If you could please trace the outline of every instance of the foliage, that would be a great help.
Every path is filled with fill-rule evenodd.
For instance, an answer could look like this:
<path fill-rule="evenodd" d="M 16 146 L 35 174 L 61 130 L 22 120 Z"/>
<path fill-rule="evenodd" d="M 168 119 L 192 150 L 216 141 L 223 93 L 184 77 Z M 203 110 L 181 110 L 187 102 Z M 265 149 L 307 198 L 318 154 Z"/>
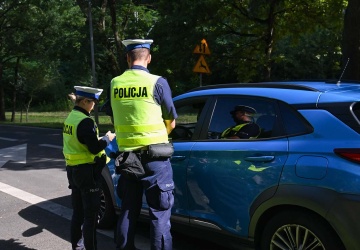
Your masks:
<path fill-rule="evenodd" d="M 161 37 L 155 52 L 153 52 L 157 64 L 156 71 L 164 72 L 175 85 L 176 92 L 191 88 L 198 84 L 198 80 L 191 71 L 196 62 L 197 57 L 191 53 L 202 38 L 206 39 L 211 51 L 211 55 L 205 58 L 212 72 L 212 75 L 203 75 L 204 84 L 215 84 L 219 83 L 308 78 L 311 74 L 312 78 L 331 78 L 340 73 L 340 52 L 341 34 L 343 23 L 342 12 L 346 6 L 345 1 L 307 1 L 297 2 L 284 0 L 280 1 L 249 0 L 237 1 L 220 1 L 216 0 L 204 1 L 192 1 L 170 2 L 164 0 L 158 2 L 157 6 L 162 17 L 154 28 L 154 37 Z M 304 60 L 308 67 L 304 68 L 299 55 L 304 55 L 304 49 L 311 58 L 316 58 L 321 54 L 321 60 Z M 311 72 L 306 73 L 310 68 Z"/>
<path fill-rule="evenodd" d="M 84 18 L 79 13 L 78 7 L 71 1 L 57 1 L 53 0 L 45 1 L 38 0 L 10 1 L 6 0 L 1 2 L 0 6 L 6 10 L 6 14 L 0 17 L 0 22 L 6 25 L 0 26 L 0 33 L 2 33 L 2 49 L 0 52 L 0 64 L 4 69 L 4 75 L 0 79 L 0 85 L 3 85 L 6 92 L 5 100 L 9 100 L 10 83 L 7 79 L 15 78 L 20 79 L 18 88 L 20 100 L 24 102 L 32 99 L 37 106 L 40 102 L 52 102 L 60 98 L 65 99 L 64 91 L 59 92 L 55 89 L 64 89 L 68 81 L 67 78 L 75 79 L 70 75 L 78 75 L 79 80 L 89 78 L 87 72 L 79 70 L 84 67 L 84 56 L 81 55 L 82 32 L 78 29 L 85 25 Z M 16 59 L 20 59 L 20 64 L 18 75 L 13 75 Z M 62 72 L 61 70 L 67 62 L 72 71 Z M 77 60 L 82 63 L 73 64 Z M 70 65 L 77 65 L 77 68 Z"/>
<path fill-rule="evenodd" d="M 346 71 L 344 68 L 344 79 L 353 79 L 360 80 L 360 48 L 359 44 L 360 38 L 359 27 L 360 23 L 359 21 L 360 1 L 356 0 L 348 0 L 348 6 L 345 12 L 344 21 L 344 29 L 342 43 L 342 52 L 343 56 L 342 61 L 346 67 Z"/>
<path fill-rule="evenodd" d="M 312 79 L 339 78 L 342 66 L 343 37 L 344 13 L 348 2 L 344 0 L 306 0 L 299 2 L 287 0 L 245 0 L 237 1 L 215 0 L 182 1 L 150 0 L 128 0 L 124 1 L 106 0 L 76 0 L 0 0 L 0 52 L 0 116 L 5 104 L 8 110 L 12 105 L 14 94 L 22 101 L 32 100 L 33 105 L 42 110 L 68 110 L 67 94 L 73 91 L 73 85 L 91 86 L 93 81 L 91 67 L 89 22 L 91 13 L 92 18 L 95 59 L 96 85 L 105 90 L 101 102 L 106 98 L 106 91 L 112 78 L 122 73 L 128 66 L 124 58 L 124 48 L 120 40 L 131 38 L 154 38 L 152 49 L 152 62 L 149 66 L 150 72 L 167 78 L 175 96 L 200 85 L 200 75 L 192 71 L 199 57 L 192 50 L 205 38 L 212 54 L 204 57 L 212 73 L 201 75 L 203 85 L 233 82 L 248 82 L 270 80 Z M 354 10 L 350 13 L 356 14 L 359 10 Z M 14 69 L 19 61 L 18 71 Z M 350 45 L 358 48 L 360 44 Z"/>

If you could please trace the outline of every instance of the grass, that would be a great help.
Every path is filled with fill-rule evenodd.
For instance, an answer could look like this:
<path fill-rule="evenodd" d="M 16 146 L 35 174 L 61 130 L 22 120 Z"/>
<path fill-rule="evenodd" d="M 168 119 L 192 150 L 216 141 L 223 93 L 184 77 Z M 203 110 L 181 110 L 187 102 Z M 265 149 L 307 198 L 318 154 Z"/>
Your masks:
<path fill-rule="evenodd" d="M 15 118 L 13 122 L 11 122 L 11 112 L 6 112 L 5 114 L 6 118 L 6 122 L 0 122 L 0 124 L 12 125 L 23 126 L 27 126 L 40 127 L 49 128 L 62 129 L 64 121 L 70 112 L 61 111 L 59 112 L 28 112 L 28 119 L 26 122 L 26 115 L 24 112 L 22 115 L 22 119 L 20 112 L 15 113 Z M 105 133 L 109 130 L 114 131 L 113 125 L 112 125 L 110 117 L 99 111 L 98 116 L 99 121 L 98 124 L 100 133 Z"/>

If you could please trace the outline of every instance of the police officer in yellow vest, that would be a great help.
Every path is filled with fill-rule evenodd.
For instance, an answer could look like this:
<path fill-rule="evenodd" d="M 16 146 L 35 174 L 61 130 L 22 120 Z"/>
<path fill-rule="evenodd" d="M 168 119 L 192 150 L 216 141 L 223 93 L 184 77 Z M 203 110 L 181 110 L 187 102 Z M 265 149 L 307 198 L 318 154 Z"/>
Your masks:
<path fill-rule="evenodd" d="M 142 206 L 142 197 L 144 189 L 149 208 L 149 212 L 151 221 L 150 226 L 151 249 L 166 250 L 172 250 L 172 237 L 170 231 L 170 221 L 171 211 L 174 201 L 173 191 L 174 187 L 172 167 L 168 158 L 162 159 L 155 159 L 148 156 L 149 145 L 168 143 L 168 135 L 175 126 L 175 120 L 177 116 L 172 99 L 171 92 L 168 82 L 162 77 L 150 73 L 147 67 L 151 60 L 150 46 L 154 40 L 132 39 L 121 42 L 126 46 L 129 69 L 119 76 L 112 79 L 110 87 L 110 100 L 113 115 L 116 138 L 120 151 L 133 151 L 141 158 L 141 162 L 147 175 L 140 180 L 133 180 L 123 175 L 120 176 L 117 188 L 117 192 L 122 201 L 121 208 L 121 213 L 118 220 L 116 242 L 116 249 L 135 250 L 134 240 L 137 220 Z"/>
<path fill-rule="evenodd" d="M 83 235 L 86 250 L 97 250 L 96 233 L 96 225 L 98 212 L 100 205 L 100 197 L 99 193 L 101 172 L 106 162 L 106 156 L 104 150 L 109 143 L 114 139 L 115 134 L 108 131 L 105 136 L 99 138 L 99 134 L 97 125 L 94 120 L 90 117 L 90 113 L 93 109 L 100 96 L 102 89 L 78 86 L 75 86 L 76 94 L 75 106 L 64 122 L 63 133 L 63 152 L 66 163 L 67 175 L 71 192 L 71 197 L 73 209 L 73 213 L 71 223 L 71 239 L 72 249 L 76 250 L 80 249 L 77 244 Z"/>
<path fill-rule="evenodd" d="M 221 138 L 226 139 L 250 139 L 257 138 L 259 135 L 261 131 L 259 126 L 253 122 L 252 115 L 256 114 L 256 110 L 253 108 L 248 106 L 242 105 L 238 105 L 233 108 L 235 109 L 230 112 L 230 113 L 236 125 L 228 128 L 221 134 Z"/>

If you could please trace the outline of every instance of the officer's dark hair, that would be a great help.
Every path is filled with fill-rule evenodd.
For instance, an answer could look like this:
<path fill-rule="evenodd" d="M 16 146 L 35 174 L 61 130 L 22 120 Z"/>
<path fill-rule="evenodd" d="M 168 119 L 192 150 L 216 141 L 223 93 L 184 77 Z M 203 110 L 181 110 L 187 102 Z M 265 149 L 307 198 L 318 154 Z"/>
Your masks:
<path fill-rule="evenodd" d="M 140 60 L 140 59 L 144 59 L 150 54 L 150 50 L 146 48 L 137 48 L 139 49 L 134 49 L 130 51 L 127 52 L 128 55 L 131 61 Z"/>
<path fill-rule="evenodd" d="M 82 96 L 76 95 L 75 105 L 76 104 L 78 104 L 83 100 L 87 98 Z"/>

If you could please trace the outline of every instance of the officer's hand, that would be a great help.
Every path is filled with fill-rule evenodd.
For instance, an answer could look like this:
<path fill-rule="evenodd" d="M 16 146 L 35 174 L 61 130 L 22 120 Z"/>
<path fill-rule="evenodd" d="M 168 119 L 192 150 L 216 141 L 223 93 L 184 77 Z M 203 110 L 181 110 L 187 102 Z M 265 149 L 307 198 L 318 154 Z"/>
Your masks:
<path fill-rule="evenodd" d="M 111 132 L 112 131 L 109 131 L 104 135 L 108 137 L 110 141 L 111 141 L 115 138 L 116 134 Z"/>

